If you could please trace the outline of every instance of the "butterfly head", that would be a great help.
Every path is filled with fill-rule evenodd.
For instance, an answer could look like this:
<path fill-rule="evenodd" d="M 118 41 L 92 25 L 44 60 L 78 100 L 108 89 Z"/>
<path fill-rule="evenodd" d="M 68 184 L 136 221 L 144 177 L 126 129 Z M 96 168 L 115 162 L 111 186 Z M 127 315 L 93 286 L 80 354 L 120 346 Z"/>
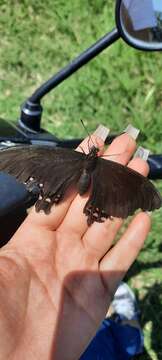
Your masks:
<path fill-rule="evenodd" d="M 99 152 L 99 148 L 95 147 L 97 146 L 92 146 L 90 149 L 88 156 L 90 158 L 96 158 L 97 157 Z"/>

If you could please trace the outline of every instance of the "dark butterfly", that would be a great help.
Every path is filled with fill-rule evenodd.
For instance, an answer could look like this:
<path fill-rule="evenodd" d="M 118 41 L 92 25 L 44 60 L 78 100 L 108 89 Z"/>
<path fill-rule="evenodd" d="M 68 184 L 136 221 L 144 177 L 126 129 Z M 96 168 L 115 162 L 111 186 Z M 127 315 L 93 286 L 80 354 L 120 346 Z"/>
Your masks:
<path fill-rule="evenodd" d="M 88 226 L 95 221 L 102 222 L 107 218 L 116 217 L 125 218 L 134 213 L 139 208 L 145 211 L 150 211 L 160 208 L 162 204 L 162 198 L 151 182 L 137 172 L 115 162 L 98 157 L 98 150 L 94 145 L 87 155 L 70 149 L 58 148 L 52 148 L 45 146 L 40 147 L 32 145 L 31 146 L 15 147 L 6 149 L 0 151 L 0 170 L 15 176 L 20 181 L 26 184 L 30 192 L 35 186 L 39 187 L 40 195 L 35 205 L 37 211 L 43 210 L 48 214 L 53 204 L 58 204 L 64 197 L 68 189 L 76 189 L 81 196 L 90 188 L 90 193 L 89 198 L 84 208 L 84 212 L 87 217 Z"/>

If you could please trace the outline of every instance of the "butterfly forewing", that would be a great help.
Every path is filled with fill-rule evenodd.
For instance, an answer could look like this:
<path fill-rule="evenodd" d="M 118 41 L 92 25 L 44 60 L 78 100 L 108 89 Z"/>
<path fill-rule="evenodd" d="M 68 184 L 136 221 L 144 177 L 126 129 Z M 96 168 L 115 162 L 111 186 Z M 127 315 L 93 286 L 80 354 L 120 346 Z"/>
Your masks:
<path fill-rule="evenodd" d="M 85 156 L 84 154 L 71 150 L 62 148 L 51 148 L 46 146 L 40 147 L 32 145 L 30 146 L 9 148 L 0 152 L 0 170 L 15 176 L 20 181 L 28 184 L 29 189 L 33 187 L 33 183 L 40 186 L 40 198 L 36 204 L 36 208 L 38 211 L 42 209 L 48 213 L 53 203 L 58 203 L 63 199 L 66 192 L 69 188 L 76 189 L 77 187 L 77 183 L 80 177 L 83 167 Z"/>

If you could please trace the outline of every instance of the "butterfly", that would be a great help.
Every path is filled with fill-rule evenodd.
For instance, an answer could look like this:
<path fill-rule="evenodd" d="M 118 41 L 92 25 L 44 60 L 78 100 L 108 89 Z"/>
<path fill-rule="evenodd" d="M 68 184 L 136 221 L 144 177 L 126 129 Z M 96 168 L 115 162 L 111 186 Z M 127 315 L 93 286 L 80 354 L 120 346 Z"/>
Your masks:
<path fill-rule="evenodd" d="M 139 208 L 144 211 L 150 211 L 160 208 L 162 204 L 162 197 L 151 182 L 146 178 L 137 172 L 125 166 L 110 160 L 107 160 L 98 156 L 99 150 L 95 145 L 91 147 L 88 154 L 83 153 L 70 149 L 42 146 L 30 145 L 28 146 L 13 147 L 0 151 L 0 170 L 14 176 L 21 182 L 25 183 L 28 190 L 33 191 L 35 187 L 39 190 L 39 197 L 36 202 L 35 206 L 37 211 L 43 210 L 47 215 L 49 213 L 53 204 L 59 204 L 64 198 L 68 190 L 75 190 L 81 195 L 85 194 L 89 189 L 89 197 L 84 207 L 83 211 L 87 218 L 88 225 L 91 225 L 94 221 L 101 222 L 108 218 L 116 217 L 124 219 L 131 215 Z"/>

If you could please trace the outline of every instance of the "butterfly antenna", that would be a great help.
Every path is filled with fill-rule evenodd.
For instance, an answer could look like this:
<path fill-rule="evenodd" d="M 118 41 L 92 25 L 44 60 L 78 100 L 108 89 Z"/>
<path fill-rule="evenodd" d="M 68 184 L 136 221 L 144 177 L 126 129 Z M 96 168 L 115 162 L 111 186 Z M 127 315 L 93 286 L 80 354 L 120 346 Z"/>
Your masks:
<path fill-rule="evenodd" d="M 88 135 L 89 136 L 88 143 L 88 149 L 90 149 L 89 142 L 90 144 L 90 140 L 94 146 L 95 146 L 95 145 L 92 138 L 85 125 L 82 119 L 80 120 L 85 131 Z"/>

